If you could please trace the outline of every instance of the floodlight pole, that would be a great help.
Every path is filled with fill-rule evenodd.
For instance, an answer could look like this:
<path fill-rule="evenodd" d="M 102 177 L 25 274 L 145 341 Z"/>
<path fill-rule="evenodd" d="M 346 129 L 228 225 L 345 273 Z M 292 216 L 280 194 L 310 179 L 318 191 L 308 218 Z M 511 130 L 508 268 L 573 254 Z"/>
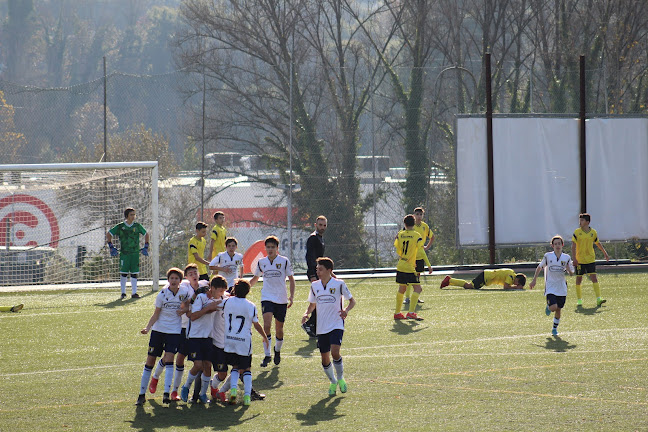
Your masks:
<path fill-rule="evenodd" d="M 489 245 L 489 257 L 491 265 L 495 264 L 495 207 L 494 184 L 494 160 L 493 149 L 494 145 L 493 140 L 493 117 L 492 94 L 491 57 L 491 53 L 485 53 L 485 69 L 486 101 L 486 116 L 487 150 L 488 202 Z"/>
<path fill-rule="evenodd" d="M 586 148 L 586 100 L 585 71 L 585 55 L 580 55 L 580 100 L 579 123 L 579 146 L 580 168 L 580 191 L 581 213 L 585 213 L 587 210 L 587 197 Z"/>

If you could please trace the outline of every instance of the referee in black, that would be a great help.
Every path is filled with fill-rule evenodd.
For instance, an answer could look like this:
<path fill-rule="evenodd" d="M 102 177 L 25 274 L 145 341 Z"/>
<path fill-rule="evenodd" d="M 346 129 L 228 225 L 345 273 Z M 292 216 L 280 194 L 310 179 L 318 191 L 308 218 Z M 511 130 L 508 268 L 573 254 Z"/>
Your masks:
<path fill-rule="evenodd" d="M 307 239 L 306 246 L 307 278 L 312 282 L 318 279 L 316 272 L 317 258 L 324 256 L 325 246 L 323 236 L 327 226 L 327 218 L 322 215 L 317 217 L 315 224 L 315 229 Z M 310 337 L 316 337 L 316 310 L 314 310 L 311 315 L 308 321 L 301 325 L 302 327 Z"/>

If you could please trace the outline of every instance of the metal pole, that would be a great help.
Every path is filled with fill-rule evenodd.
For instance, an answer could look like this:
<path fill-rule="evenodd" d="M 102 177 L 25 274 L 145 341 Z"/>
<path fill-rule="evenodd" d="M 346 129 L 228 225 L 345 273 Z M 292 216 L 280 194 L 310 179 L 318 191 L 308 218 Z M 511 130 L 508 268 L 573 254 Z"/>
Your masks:
<path fill-rule="evenodd" d="M 204 219 L 204 204 L 205 168 L 205 117 L 206 95 L 206 82 L 204 66 L 203 64 L 203 76 L 202 109 L 202 134 L 201 169 L 201 205 L 200 220 Z"/>
<path fill-rule="evenodd" d="M 103 89 L 104 103 L 103 130 L 104 134 L 103 135 L 103 140 L 104 162 L 108 162 L 107 145 L 107 75 L 106 58 L 107 57 L 103 56 L 103 69 L 104 75 L 103 79 L 104 83 Z"/>
<path fill-rule="evenodd" d="M 159 229 L 159 213 L 158 166 L 156 162 L 151 174 L 151 182 L 152 186 L 151 195 L 152 223 L 151 230 L 152 234 L 150 239 L 151 243 L 152 281 L 152 291 L 159 291 L 159 276 L 160 272 L 159 267 L 159 240 L 160 236 Z"/>
<path fill-rule="evenodd" d="M 579 145 L 580 167 L 580 187 L 581 209 L 581 213 L 585 213 L 587 208 L 586 161 L 586 109 L 585 66 L 585 55 L 580 55 L 580 100 L 579 123 Z"/>
<path fill-rule="evenodd" d="M 378 268 L 379 261 L 378 250 L 377 216 L 376 191 L 376 172 L 377 168 L 376 164 L 375 143 L 374 109 L 374 100 L 372 96 L 371 103 L 371 127 L 372 135 L 371 133 L 372 141 L 372 164 L 373 168 L 372 172 L 373 184 L 373 204 L 374 212 L 373 210 L 374 228 L 374 243 L 375 263 L 374 267 Z"/>
<path fill-rule="evenodd" d="M 292 45 L 289 69 L 290 76 L 289 85 L 289 106 L 290 104 L 289 126 L 289 184 L 287 208 L 287 219 L 289 243 L 290 254 L 289 256 L 291 263 L 293 260 L 293 250 L 292 213 L 293 174 L 292 157 L 293 135 L 293 66 L 294 44 L 294 32 L 292 38 Z"/>
<path fill-rule="evenodd" d="M 492 89 L 491 85 L 492 81 L 491 70 L 491 54 L 486 52 L 485 56 L 486 114 L 487 148 L 488 194 L 488 212 L 489 234 L 489 256 L 491 265 L 495 264 L 495 206 L 494 183 L 494 166 L 493 143 L 493 118 L 492 95 Z"/>

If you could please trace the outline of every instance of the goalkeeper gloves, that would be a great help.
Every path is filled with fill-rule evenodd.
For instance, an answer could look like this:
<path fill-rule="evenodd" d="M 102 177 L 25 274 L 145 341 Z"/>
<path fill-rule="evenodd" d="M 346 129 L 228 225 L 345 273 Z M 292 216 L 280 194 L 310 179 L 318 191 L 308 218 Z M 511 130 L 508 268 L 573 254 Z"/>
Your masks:
<path fill-rule="evenodd" d="M 119 252 L 118 251 L 110 241 L 108 244 L 110 251 L 110 255 L 113 257 L 118 256 Z"/>
<path fill-rule="evenodd" d="M 144 247 L 139 251 L 145 256 L 149 256 L 148 247 L 149 249 L 149 243 L 145 243 Z"/>

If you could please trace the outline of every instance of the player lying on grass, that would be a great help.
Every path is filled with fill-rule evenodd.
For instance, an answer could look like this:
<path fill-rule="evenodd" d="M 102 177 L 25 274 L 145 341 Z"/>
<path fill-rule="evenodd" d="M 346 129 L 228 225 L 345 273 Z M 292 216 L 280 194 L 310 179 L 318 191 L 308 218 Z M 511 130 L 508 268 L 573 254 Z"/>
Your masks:
<path fill-rule="evenodd" d="M 19 305 L 11 306 L 0 306 L 0 312 L 18 312 L 22 310 L 24 306 L 23 304 L 17 304 Z"/>
<path fill-rule="evenodd" d="M 462 287 L 465 289 L 479 289 L 485 286 L 494 285 L 500 285 L 506 290 L 519 289 L 523 289 L 526 282 L 526 276 L 520 272 L 516 274 L 514 270 L 506 268 L 503 269 L 485 270 L 470 282 L 462 279 L 451 278 L 450 276 L 446 276 L 441 283 L 440 288 L 442 289 L 448 286 L 455 286 Z"/>
<path fill-rule="evenodd" d="M 141 330 L 142 335 L 151 332 L 147 357 L 141 379 L 140 392 L 136 405 L 143 405 L 145 401 L 145 394 L 156 358 L 162 355 L 164 350 L 165 376 L 165 386 L 163 398 L 163 403 L 170 403 L 171 399 L 169 394 L 173 378 L 173 370 L 174 358 L 180 341 L 182 326 L 181 315 L 187 312 L 191 299 L 191 295 L 188 289 L 180 286 L 183 276 L 182 269 L 172 268 L 167 271 L 168 288 L 163 288 L 158 294 L 155 301 L 155 310 L 145 328 Z"/>

